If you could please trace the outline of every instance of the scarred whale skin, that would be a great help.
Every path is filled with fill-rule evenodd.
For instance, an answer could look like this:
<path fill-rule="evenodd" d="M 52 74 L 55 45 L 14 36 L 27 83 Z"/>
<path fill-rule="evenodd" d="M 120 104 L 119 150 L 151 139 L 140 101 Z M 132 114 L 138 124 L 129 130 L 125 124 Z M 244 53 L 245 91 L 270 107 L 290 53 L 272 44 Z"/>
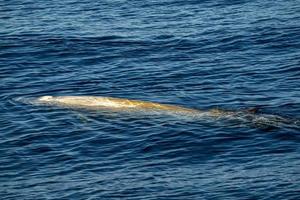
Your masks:
<path fill-rule="evenodd" d="M 133 100 L 122 98 L 107 97 L 95 96 L 44 96 L 37 98 L 36 103 L 52 105 L 74 108 L 82 108 L 96 110 L 108 109 L 117 110 L 124 110 L 128 111 L 132 110 L 153 111 L 163 111 L 171 113 L 192 114 L 190 115 L 201 114 L 207 114 L 211 116 L 219 116 L 226 113 L 229 114 L 229 111 L 224 111 L 217 109 L 213 109 L 208 112 L 204 112 L 196 109 L 187 108 L 175 105 L 157 103 L 145 101 L 137 100 Z"/>

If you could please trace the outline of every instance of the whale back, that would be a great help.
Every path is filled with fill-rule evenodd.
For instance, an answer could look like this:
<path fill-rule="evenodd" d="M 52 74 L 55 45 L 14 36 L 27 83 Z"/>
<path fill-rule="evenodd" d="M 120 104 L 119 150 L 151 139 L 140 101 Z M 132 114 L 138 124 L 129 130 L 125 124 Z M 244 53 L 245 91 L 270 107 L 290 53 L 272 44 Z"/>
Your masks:
<path fill-rule="evenodd" d="M 134 100 L 119 98 L 110 97 L 92 96 L 56 96 L 58 97 L 52 96 L 43 96 L 37 99 L 38 104 L 39 103 L 66 107 L 79 108 L 96 109 L 96 110 L 104 108 L 108 109 L 135 110 L 154 110 L 152 111 L 158 110 L 163 111 L 174 112 L 195 113 L 200 111 L 198 110 L 192 109 L 179 106 L 166 104 L 156 103 L 146 101 Z"/>

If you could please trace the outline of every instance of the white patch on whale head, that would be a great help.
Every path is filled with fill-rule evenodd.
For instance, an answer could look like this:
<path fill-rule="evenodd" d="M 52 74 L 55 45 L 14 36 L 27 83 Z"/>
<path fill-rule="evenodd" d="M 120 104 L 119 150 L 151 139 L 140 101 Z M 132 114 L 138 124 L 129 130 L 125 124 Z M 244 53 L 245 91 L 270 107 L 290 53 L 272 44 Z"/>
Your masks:
<path fill-rule="evenodd" d="M 53 96 L 43 96 L 37 99 L 40 101 L 51 101 L 53 98 Z"/>

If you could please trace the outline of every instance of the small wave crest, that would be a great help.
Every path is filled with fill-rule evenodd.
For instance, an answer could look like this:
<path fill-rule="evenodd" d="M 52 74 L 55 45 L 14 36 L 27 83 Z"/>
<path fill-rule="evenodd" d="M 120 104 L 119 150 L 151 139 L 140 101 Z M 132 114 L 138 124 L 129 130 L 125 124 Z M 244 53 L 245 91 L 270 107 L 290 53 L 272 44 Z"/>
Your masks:
<path fill-rule="evenodd" d="M 16 98 L 12 98 L 11 101 L 12 103 L 17 104 L 15 103 L 30 104 L 36 104 L 37 102 L 36 98 L 32 97 L 14 97 Z"/>

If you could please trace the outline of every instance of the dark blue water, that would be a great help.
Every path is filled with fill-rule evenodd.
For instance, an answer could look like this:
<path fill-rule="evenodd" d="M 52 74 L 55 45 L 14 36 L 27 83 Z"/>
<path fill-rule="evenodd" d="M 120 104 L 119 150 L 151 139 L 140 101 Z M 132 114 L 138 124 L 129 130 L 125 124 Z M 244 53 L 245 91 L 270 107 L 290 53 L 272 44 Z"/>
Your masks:
<path fill-rule="evenodd" d="M 220 120 L 204 121 L 172 116 L 102 113 L 26 104 L 13 100 L 20 97 L 28 98 L 46 95 L 89 95 L 119 97 L 173 104 L 204 110 L 214 108 L 237 110 L 259 107 L 259 112 L 294 119 L 300 119 L 300 0 L 280 1 L 194 1 L 163 0 L 159 1 L 84 1 L 66 0 L 62 1 L 0 0 L 0 199 L 7 199 L 213 199 L 300 199 L 300 128 L 283 127 L 268 129 Z"/>

